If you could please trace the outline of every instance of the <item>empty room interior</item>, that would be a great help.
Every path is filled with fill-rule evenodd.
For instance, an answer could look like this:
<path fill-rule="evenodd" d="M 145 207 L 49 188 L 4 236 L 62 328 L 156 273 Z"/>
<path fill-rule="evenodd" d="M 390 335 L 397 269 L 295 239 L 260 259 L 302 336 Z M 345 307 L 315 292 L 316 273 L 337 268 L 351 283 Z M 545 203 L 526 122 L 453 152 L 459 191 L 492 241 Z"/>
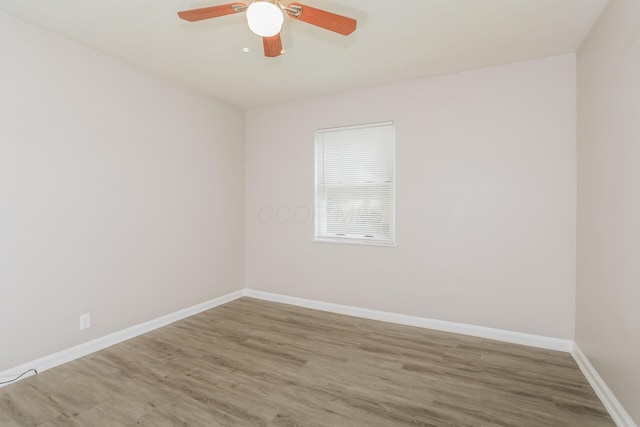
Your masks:
<path fill-rule="evenodd" d="M 262 0 L 228 3 L 217 1 L 0 0 L 0 427 L 33 426 L 607 426 L 640 426 L 640 0 L 409 0 L 402 2 L 354 0 L 307 0 L 302 3 Z"/>

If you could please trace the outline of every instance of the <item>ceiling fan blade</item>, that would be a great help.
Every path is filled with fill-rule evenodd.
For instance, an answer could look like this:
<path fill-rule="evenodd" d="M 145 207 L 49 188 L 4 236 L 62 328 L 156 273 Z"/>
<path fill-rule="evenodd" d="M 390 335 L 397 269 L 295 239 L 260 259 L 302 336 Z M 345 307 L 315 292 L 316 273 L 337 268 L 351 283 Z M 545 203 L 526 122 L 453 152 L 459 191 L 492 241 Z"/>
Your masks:
<path fill-rule="evenodd" d="M 299 20 L 340 34 L 345 35 L 351 34 L 356 28 L 357 21 L 354 19 L 298 3 L 291 3 L 286 7 L 293 9 L 300 9 L 301 13 L 297 16 L 288 11 L 287 12 L 291 18 Z"/>
<path fill-rule="evenodd" d="M 275 36 L 269 37 L 263 37 L 264 53 L 266 57 L 276 57 L 282 54 L 282 50 L 283 50 L 281 38 L 280 34 L 276 34 Z"/>
<path fill-rule="evenodd" d="M 178 12 L 178 15 L 181 19 L 192 22 L 228 15 L 240 12 L 246 9 L 247 5 L 245 3 L 237 2 L 232 3 L 209 7 Z M 239 7 L 243 9 L 237 10 L 236 7 Z"/>

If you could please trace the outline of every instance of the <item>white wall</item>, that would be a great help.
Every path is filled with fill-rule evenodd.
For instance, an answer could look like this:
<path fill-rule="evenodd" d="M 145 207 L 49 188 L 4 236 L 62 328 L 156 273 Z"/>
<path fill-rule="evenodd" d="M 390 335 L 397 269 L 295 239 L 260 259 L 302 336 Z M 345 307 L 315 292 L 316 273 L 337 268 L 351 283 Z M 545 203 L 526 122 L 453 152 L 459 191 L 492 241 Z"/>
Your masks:
<path fill-rule="evenodd" d="M 636 0 L 612 0 L 578 53 L 578 193 L 577 306 L 576 341 L 600 375 L 636 422 L 640 426 L 640 2 Z"/>
<path fill-rule="evenodd" d="M 3 58 L 0 68 L 0 371 L 74 345 L 241 288 L 243 284 L 243 201 L 244 111 L 193 92 L 87 48 L 0 14 L 0 49 Z M 92 328 L 79 332 L 79 314 L 92 312 Z"/>
<path fill-rule="evenodd" d="M 249 288 L 330 302 L 569 339 L 573 339 L 575 291 L 576 144 L 575 127 L 575 54 L 562 56 L 357 91 L 248 110 L 246 120 L 246 238 L 245 281 Z M 387 120 L 395 120 L 397 152 L 397 248 L 373 247 L 312 243 L 313 225 L 312 210 L 314 197 L 313 135 L 316 129 Z"/>

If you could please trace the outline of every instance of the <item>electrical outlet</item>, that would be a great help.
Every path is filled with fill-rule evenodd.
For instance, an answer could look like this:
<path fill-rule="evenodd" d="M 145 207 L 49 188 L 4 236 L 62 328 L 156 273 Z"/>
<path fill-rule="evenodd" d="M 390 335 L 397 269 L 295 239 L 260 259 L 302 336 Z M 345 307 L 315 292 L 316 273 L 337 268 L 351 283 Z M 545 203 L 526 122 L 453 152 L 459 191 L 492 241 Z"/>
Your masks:
<path fill-rule="evenodd" d="M 91 317 L 90 313 L 85 313 L 80 316 L 80 330 L 82 330 L 90 327 L 91 325 Z"/>

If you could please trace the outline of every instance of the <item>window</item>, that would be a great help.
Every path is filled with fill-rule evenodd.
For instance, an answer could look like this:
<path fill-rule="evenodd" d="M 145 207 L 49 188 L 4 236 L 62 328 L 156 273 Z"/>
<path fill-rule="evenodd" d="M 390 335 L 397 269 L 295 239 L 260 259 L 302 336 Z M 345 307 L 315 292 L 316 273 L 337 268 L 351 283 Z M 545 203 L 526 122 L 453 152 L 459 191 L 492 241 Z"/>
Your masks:
<path fill-rule="evenodd" d="M 315 135 L 316 165 L 316 196 L 315 241 L 336 241 L 390 245 L 394 244 L 394 122 L 384 122 L 364 125 L 318 130 Z"/>

